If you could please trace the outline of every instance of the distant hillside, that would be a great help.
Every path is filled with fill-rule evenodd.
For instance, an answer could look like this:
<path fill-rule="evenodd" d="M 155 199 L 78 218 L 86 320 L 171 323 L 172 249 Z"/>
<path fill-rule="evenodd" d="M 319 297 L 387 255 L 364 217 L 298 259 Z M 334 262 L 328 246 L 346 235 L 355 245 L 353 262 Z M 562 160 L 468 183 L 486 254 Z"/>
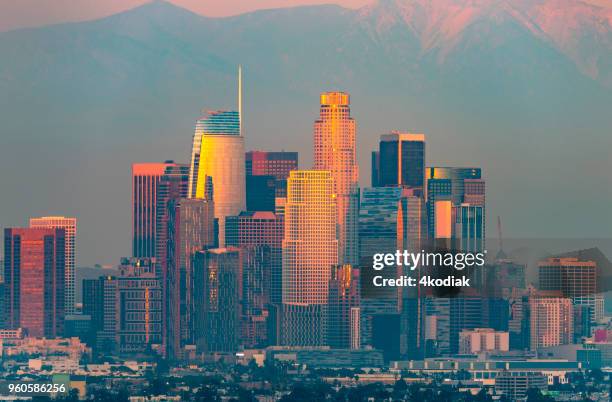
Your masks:
<path fill-rule="evenodd" d="M 427 133 L 428 164 L 483 166 L 486 180 L 489 218 L 502 214 L 508 236 L 610 237 L 612 190 L 612 112 L 612 11 L 575 0 L 386 0 L 356 11 L 334 6 L 318 6 L 259 11 L 228 18 L 206 18 L 160 1 L 100 20 L 0 33 L 0 186 L 3 190 L 0 222 L 3 226 L 24 225 L 29 215 L 56 213 L 76 215 L 79 219 L 79 264 L 108 263 L 130 253 L 130 163 L 137 161 L 174 160 L 187 161 L 194 122 L 203 109 L 231 108 L 235 103 L 235 71 L 240 62 L 245 68 L 245 129 L 248 148 L 299 150 L 301 167 L 309 167 L 312 157 L 312 123 L 318 114 L 318 92 L 338 88 L 352 94 L 352 112 L 358 124 L 358 152 L 362 185 L 369 185 L 369 153 L 375 146 L 379 135 L 393 128 Z"/>

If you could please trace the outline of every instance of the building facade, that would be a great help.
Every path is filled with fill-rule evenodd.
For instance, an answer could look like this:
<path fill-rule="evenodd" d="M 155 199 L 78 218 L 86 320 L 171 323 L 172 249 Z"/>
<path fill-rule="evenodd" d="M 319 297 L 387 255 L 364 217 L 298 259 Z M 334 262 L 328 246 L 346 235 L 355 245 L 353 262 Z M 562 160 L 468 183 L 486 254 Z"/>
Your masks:
<path fill-rule="evenodd" d="M 160 280 L 155 271 L 155 260 L 147 258 L 122 258 L 119 268 L 120 273 L 117 279 L 117 285 L 116 302 L 117 310 L 115 335 L 119 353 L 126 354 L 150 353 L 160 350 L 162 342 L 162 289 Z"/>
<path fill-rule="evenodd" d="M 76 247 L 77 219 L 72 217 L 54 216 L 47 216 L 49 217 L 30 218 L 29 226 L 32 228 L 62 228 L 65 232 L 65 275 L 64 294 L 65 305 L 64 309 L 66 315 L 74 313 L 75 293 L 75 271 Z"/>
<path fill-rule="evenodd" d="M 222 248 L 225 244 L 225 217 L 236 215 L 246 209 L 246 197 L 244 140 L 240 129 L 241 125 L 239 113 L 234 111 L 213 111 L 203 118 L 196 124 L 196 135 L 199 139 L 194 139 L 194 146 L 199 146 L 199 150 L 194 148 L 189 183 L 195 183 L 194 197 L 204 199 L 209 192 L 211 183 L 215 212 L 215 217 L 219 222 L 219 239 L 218 243 Z"/>
<path fill-rule="evenodd" d="M 213 247 L 215 242 L 214 219 L 214 206 L 212 201 L 194 198 L 189 199 L 183 198 L 170 200 L 168 204 L 167 246 L 165 270 L 163 274 L 164 281 L 165 341 L 167 356 L 174 359 L 182 358 L 186 346 L 195 344 L 194 332 L 195 296 L 200 290 L 194 286 L 194 267 L 193 260 L 195 253 L 207 247 Z"/>
<path fill-rule="evenodd" d="M 356 265 L 358 261 L 358 232 L 357 227 L 359 195 L 358 180 L 359 173 L 356 158 L 356 127 L 354 119 L 350 115 L 350 101 L 348 93 L 338 92 L 321 93 L 320 100 L 320 117 L 314 124 L 314 169 L 331 172 L 336 200 L 339 251 L 338 256 L 339 263 Z"/>
<path fill-rule="evenodd" d="M 336 237 L 336 199 L 333 188 L 333 175 L 328 171 L 292 171 L 288 180 L 287 202 L 285 206 L 285 219 L 284 236 L 282 244 L 282 302 L 283 306 L 281 332 L 282 336 L 281 344 L 296 346 L 322 345 L 326 343 L 325 325 L 327 304 L 329 295 L 329 283 L 332 267 L 338 263 L 338 241 Z"/>
<path fill-rule="evenodd" d="M 530 298 L 529 302 L 530 310 L 530 349 L 535 350 L 542 347 L 546 347 L 573 343 L 573 314 L 572 303 L 569 298 L 555 297 L 545 297 L 535 296 Z"/>
<path fill-rule="evenodd" d="M 195 266 L 194 282 L 201 295 L 195 299 L 196 322 L 195 326 L 196 344 L 198 353 L 229 352 L 236 352 L 240 346 L 241 317 L 242 283 L 242 258 L 240 249 L 231 247 L 205 250 L 196 253 L 194 262 Z"/>
<path fill-rule="evenodd" d="M 5 266 L 4 266 L 6 314 L 5 325 L 8 329 L 23 328 L 29 336 L 53 338 L 61 336 L 63 332 L 65 303 L 64 298 L 65 272 L 65 230 L 60 228 L 53 229 L 33 228 L 6 228 L 4 234 L 4 248 Z"/>
<path fill-rule="evenodd" d="M 379 145 L 377 156 L 373 157 L 373 163 L 379 164 L 373 167 L 373 171 L 378 171 L 378 176 L 376 179 L 377 185 L 382 187 L 389 186 L 398 186 L 424 189 L 425 173 L 425 134 L 405 133 L 394 131 L 388 134 L 381 135 Z"/>
<path fill-rule="evenodd" d="M 156 247 L 157 221 L 156 222 L 157 206 L 157 195 L 158 185 L 162 176 L 165 174 L 167 166 L 168 167 L 177 165 L 170 161 L 162 163 L 134 163 L 132 166 L 132 205 L 133 249 L 132 253 L 134 257 L 155 257 Z"/>

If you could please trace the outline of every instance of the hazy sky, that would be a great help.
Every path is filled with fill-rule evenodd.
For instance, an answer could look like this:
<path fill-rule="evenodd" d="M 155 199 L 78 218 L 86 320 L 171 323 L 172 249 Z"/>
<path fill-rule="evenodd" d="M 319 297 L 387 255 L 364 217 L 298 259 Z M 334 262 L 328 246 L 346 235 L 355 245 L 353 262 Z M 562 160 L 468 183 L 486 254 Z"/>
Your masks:
<path fill-rule="evenodd" d="M 93 19 L 113 14 L 149 2 L 146 0 L 0 0 L 0 31 L 4 31 L 18 28 L 44 25 L 63 22 Z M 286 7 L 299 5 L 335 3 L 347 7 L 359 7 L 370 2 L 370 0 L 235 0 L 170 0 L 170 2 L 206 16 L 225 16 L 238 14 L 258 9 Z"/>

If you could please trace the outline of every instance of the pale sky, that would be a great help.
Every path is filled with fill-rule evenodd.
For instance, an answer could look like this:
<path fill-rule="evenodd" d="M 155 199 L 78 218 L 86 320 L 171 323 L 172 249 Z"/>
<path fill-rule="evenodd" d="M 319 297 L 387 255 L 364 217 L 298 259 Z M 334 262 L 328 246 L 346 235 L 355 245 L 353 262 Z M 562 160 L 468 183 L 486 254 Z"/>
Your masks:
<path fill-rule="evenodd" d="M 148 2 L 147 0 L 0 0 L 0 32 L 18 28 L 38 26 L 64 22 L 94 19 L 114 14 Z M 312 4 L 324 4 L 333 3 L 352 8 L 357 8 L 370 2 L 370 0 L 218 0 L 169 0 L 169 2 L 207 16 L 226 16 L 239 14 L 259 9 L 288 7 L 293 6 Z"/>

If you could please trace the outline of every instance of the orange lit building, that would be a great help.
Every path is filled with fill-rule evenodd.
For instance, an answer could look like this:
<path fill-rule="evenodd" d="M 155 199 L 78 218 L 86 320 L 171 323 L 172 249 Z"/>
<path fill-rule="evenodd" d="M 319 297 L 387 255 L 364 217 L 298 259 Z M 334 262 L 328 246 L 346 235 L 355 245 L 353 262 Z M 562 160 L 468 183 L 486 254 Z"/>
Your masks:
<path fill-rule="evenodd" d="M 327 92 L 320 95 L 320 117 L 314 124 L 314 169 L 330 171 L 332 175 L 336 197 L 339 252 L 338 259 L 340 264 L 358 264 L 358 173 L 358 167 L 356 161 L 356 127 L 354 119 L 350 115 L 350 103 L 349 94 L 342 92 Z"/>
<path fill-rule="evenodd" d="M 168 166 L 177 165 L 169 161 L 162 163 L 134 163 L 132 166 L 132 174 L 133 240 L 133 257 L 155 257 L 157 225 L 156 221 L 157 199 L 157 191 L 160 180 L 164 174 Z"/>
<path fill-rule="evenodd" d="M 336 265 L 338 260 L 338 241 L 336 237 L 336 207 L 332 176 L 329 171 L 299 171 L 291 171 L 288 181 L 288 195 L 285 210 L 285 232 L 282 246 L 283 250 L 282 275 L 282 343 L 286 345 L 301 346 L 325 345 L 326 311 L 328 300 L 329 283 L 332 267 Z"/>
<path fill-rule="evenodd" d="M 72 217 L 54 216 L 47 217 L 31 218 L 29 224 L 31 228 L 61 228 L 65 230 L 65 285 L 64 283 L 65 314 L 74 314 L 75 292 L 75 242 L 77 227 L 77 219 Z"/>

